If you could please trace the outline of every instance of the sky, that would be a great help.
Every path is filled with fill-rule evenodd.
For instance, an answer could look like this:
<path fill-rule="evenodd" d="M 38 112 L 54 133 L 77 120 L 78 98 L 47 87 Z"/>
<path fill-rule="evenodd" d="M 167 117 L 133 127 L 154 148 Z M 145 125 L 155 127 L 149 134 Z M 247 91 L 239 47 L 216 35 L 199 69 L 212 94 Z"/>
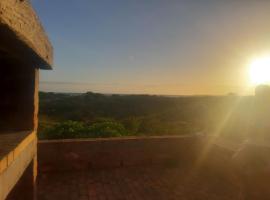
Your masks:
<path fill-rule="evenodd" d="M 248 65 L 254 57 L 270 53 L 270 0 L 264 0 L 129 0 L 31 0 L 54 47 L 54 63 L 52 71 L 41 71 L 40 90 L 55 92 L 83 92 L 90 91 L 104 93 L 139 94 L 190 95 L 200 94 L 219 95 L 230 93 L 245 94 L 253 90 L 248 75 Z"/>

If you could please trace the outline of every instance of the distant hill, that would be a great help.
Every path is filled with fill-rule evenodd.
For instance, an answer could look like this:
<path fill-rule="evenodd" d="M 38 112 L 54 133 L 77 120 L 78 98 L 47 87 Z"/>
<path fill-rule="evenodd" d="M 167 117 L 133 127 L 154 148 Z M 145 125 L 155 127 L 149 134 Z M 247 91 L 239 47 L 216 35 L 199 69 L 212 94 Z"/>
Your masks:
<path fill-rule="evenodd" d="M 66 93 L 50 93 L 40 92 L 40 123 L 41 131 L 57 123 L 62 123 L 68 121 L 72 121 L 81 122 L 90 126 L 98 122 L 105 122 L 112 121 L 123 126 L 128 134 L 136 135 L 140 134 L 147 135 L 169 135 L 192 134 L 198 132 L 204 132 L 210 134 L 219 134 L 225 137 L 242 137 L 248 129 L 250 116 L 252 111 L 253 97 L 242 97 L 234 95 L 220 96 L 175 96 L 141 95 L 102 94 L 90 92 L 80 94 Z"/>

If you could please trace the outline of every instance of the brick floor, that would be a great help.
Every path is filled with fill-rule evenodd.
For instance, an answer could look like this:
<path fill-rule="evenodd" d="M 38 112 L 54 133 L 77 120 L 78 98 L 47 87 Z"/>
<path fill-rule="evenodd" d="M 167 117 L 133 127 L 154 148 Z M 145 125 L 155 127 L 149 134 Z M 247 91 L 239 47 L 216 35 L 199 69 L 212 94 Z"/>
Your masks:
<path fill-rule="evenodd" d="M 195 174 L 191 174 L 186 170 L 181 170 L 178 168 L 170 168 L 150 167 L 144 168 L 128 168 L 100 170 L 93 170 L 77 172 L 72 172 L 50 173 L 39 175 L 38 188 L 38 200 L 123 200 L 127 199 L 142 200 L 212 200 L 210 199 L 227 200 L 242 199 L 241 194 L 241 188 L 238 187 L 234 180 L 229 178 L 225 175 L 220 176 L 219 173 L 202 171 Z"/>

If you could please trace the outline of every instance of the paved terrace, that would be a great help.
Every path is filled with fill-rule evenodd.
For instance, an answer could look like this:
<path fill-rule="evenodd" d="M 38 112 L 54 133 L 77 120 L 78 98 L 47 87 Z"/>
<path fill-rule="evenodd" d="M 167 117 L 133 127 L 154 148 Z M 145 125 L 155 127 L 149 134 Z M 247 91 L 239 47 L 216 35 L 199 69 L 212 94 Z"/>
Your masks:
<path fill-rule="evenodd" d="M 227 161 L 231 158 L 232 151 L 223 148 L 213 144 L 209 148 L 209 144 L 207 148 L 201 139 L 190 137 L 153 137 L 149 138 L 138 138 L 83 140 L 43 141 L 38 144 L 39 154 L 38 200 L 58 200 L 62 199 L 73 200 L 119 200 L 123 199 L 146 200 L 167 200 L 192 199 L 209 200 L 213 199 L 224 200 L 244 199 L 244 191 L 239 179 L 234 172 Z"/>
<path fill-rule="evenodd" d="M 183 200 L 187 199 L 216 200 L 237 200 L 242 199 L 242 191 L 233 180 L 229 180 L 228 177 L 222 177 L 214 172 L 207 171 L 198 173 L 190 177 L 188 170 L 175 167 L 130 167 L 128 168 L 100 170 L 92 170 L 76 172 L 47 173 L 40 176 L 38 187 L 38 200 L 58 200 L 62 199 L 69 200 L 140 200 Z"/>

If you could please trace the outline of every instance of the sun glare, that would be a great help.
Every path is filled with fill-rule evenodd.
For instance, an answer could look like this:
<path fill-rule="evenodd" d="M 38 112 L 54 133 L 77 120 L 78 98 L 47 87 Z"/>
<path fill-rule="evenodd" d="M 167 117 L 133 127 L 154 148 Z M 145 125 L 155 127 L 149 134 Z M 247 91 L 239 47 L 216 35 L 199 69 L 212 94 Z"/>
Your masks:
<path fill-rule="evenodd" d="M 254 59 L 250 64 L 250 68 L 249 71 L 250 75 L 250 79 L 253 84 L 259 84 L 270 83 L 270 56 L 266 56 L 268 57 L 263 57 Z"/>

